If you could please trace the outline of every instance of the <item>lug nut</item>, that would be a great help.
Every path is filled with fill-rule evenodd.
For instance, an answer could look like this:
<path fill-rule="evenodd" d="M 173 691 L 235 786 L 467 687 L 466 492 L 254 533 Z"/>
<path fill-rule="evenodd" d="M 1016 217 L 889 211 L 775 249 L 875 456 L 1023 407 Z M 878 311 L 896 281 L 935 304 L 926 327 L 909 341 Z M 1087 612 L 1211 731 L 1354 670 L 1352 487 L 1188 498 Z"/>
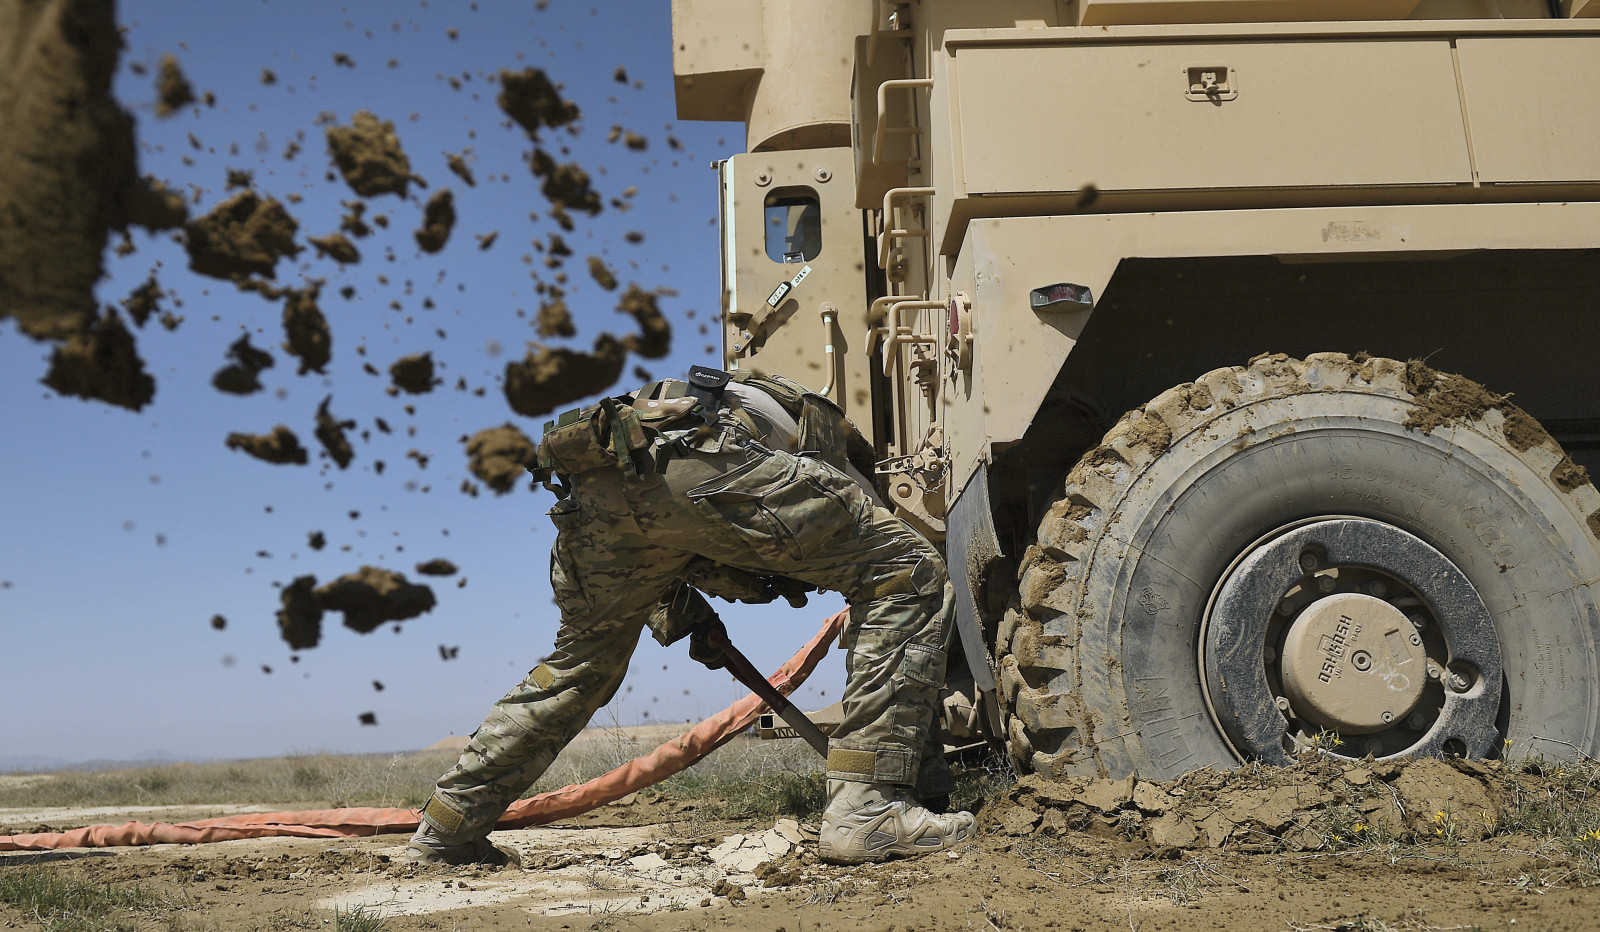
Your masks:
<path fill-rule="evenodd" d="M 1441 680 L 1443 677 L 1443 672 L 1441 668 L 1430 662 L 1426 668 L 1426 672 L 1429 679 L 1436 680 Z"/>
<path fill-rule="evenodd" d="M 1407 718 L 1407 725 L 1414 730 L 1421 730 L 1427 723 L 1427 717 L 1421 710 L 1410 714 Z"/>
<path fill-rule="evenodd" d="M 1277 658 L 1276 650 L 1272 647 L 1269 646 L 1264 649 L 1264 660 L 1269 663 L 1274 662 Z"/>
<path fill-rule="evenodd" d="M 1459 673 L 1451 673 L 1448 679 L 1448 684 L 1453 691 L 1459 693 L 1467 692 L 1470 688 L 1471 684 L 1467 677 Z"/>
<path fill-rule="evenodd" d="M 1425 629 L 1427 622 L 1426 618 L 1419 614 L 1407 615 L 1409 621 L 1416 629 L 1420 630 Z"/>
<path fill-rule="evenodd" d="M 1280 711 L 1287 712 L 1290 710 L 1291 706 L 1290 700 L 1286 697 L 1280 696 L 1275 699 L 1276 706 Z"/>
<path fill-rule="evenodd" d="M 1314 571 L 1318 566 L 1318 559 L 1315 553 L 1307 551 L 1301 554 L 1299 558 L 1299 565 L 1307 573 Z"/>
<path fill-rule="evenodd" d="M 1324 593 L 1332 592 L 1336 585 L 1335 579 L 1330 576 L 1319 576 L 1316 580 L 1316 585 L 1319 590 Z"/>
<path fill-rule="evenodd" d="M 1381 580 L 1372 580 L 1367 587 L 1369 594 L 1375 597 L 1381 598 L 1387 594 L 1387 585 Z"/>

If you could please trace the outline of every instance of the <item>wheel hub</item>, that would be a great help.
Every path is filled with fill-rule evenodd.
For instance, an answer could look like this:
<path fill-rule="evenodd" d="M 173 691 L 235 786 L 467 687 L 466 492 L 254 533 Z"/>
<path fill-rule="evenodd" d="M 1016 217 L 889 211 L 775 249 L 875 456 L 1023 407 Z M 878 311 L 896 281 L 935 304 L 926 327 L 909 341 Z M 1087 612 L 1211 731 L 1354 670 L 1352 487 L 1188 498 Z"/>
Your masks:
<path fill-rule="evenodd" d="M 1471 581 L 1442 553 L 1410 533 L 1381 521 L 1343 516 L 1285 527 L 1247 547 L 1222 576 L 1206 609 L 1199 652 L 1206 699 L 1214 718 L 1240 757 L 1283 765 L 1306 747 L 1337 748 L 1354 756 L 1441 755 L 1488 756 L 1495 750 L 1502 675 L 1498 640 L 1489 614 Z"/>
<path fill-rule="evenodd" d="M 1367 734 L 1381 731 L 1410 714 L 1424 694 L 1426 659 L 1422 638 L 1402 611 L 1380 598 L 1360 593 L 1342 593 L 1318 600 L 1304 610 L 1289 627 L 1282 652 L 1281 681 L 1292 707 L 1311 723 L 1346 734 Z"/>

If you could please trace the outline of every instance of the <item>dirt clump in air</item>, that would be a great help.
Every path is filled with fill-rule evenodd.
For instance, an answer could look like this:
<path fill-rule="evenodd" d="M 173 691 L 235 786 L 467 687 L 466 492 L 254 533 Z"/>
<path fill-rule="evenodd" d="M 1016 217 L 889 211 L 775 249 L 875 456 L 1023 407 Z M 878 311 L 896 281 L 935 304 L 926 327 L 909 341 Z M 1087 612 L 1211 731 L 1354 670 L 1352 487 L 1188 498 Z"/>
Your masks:
<path fill-rule="evenodd" d="M 372 234 L 372 228 L 363 220 L 367 204 L 359 200 L 341 201 L 347 212 L 341 217 L 340 227 L 341 231 L 357 238 L 363 238 Z"/>
<path fill-rule="evenodd" d="M 123 204 L 123 221 L 127 224 L 141 226 L 152 231 L 158 231 L 182 227 L 188 221 L 188 209 L 181 193 L 173 190 L 164 183 L 150 176 L 144 176 L 136 181 L 125 193 Z"/>
<path fill-rule="evenodd" d="M 163 296 L 163 292 L 153 273 L 144 283 L 134 289 L 120 304 L 133 320 L 136 326 L 142 328 L 152 315 L 160 311 L 160 301 Z"/>
<path fill-rule="evenodd" d="M 341 470 L 346 468 L 353 459 L 353 448 L 344 432 L 355 427 L 357 423 L 353 420 L 340 420 L 330 412 L 331 394 L 319 404 L 316 414 L 315 435 L 328 455 Z"/>
<path fill-rule="evenodd" d="M 502 426 L 480 430 L 467 441 L 466 449 L 471 473 L 499 495 L 511 492 L 516 484 L 536 464 L 536 446 L 522 431 L 508 422 Z"/>
<path fill-rule="evenodd" d="M 463 181 L 468 187 L 476 187 L 475 177 L 463 154 L 445 153 L 447 166 L 449 170 Z"/>
<path fill-rule="evenodd" d="M 0 3 L 0 101 L 0 233 L 0 318 L 15 316 L 23 332 L 37 339 L 63 339 L 95 324 L 97 308 L 93 290 L 102 273 L 101 259 L 110 228 L 123 226 L 128 190 L 137 186 L 132 119 L 109 94 L 120 45 L 113 2 Z"/>
<path fill-rule="evenodd" d="M 297 650 L 313 648 L 320 642 L 322 622 L 324 610 L 315 592 L 316 576 L 306 575 L 296 578 L 280 592 L 280 607 L 277 616 L 280 635 L 290 648 Z"/>
<path fill-rule="evenodd" d="M 259 379 L 260 372 L 273 366 L 275 361 L 269 353 L 251 345 L 249 334 L 243 334 L 226 350 L 230 363 L 213 375 L 212 383 L 215 388 L 226 393 L 241 395 L 249 395 L 261 390 L 262 385 Z"/>
<path fill-rule="evenodd" d="M 441 382 L 435 375 L 435 365 L 430 352 L 404 356 L 390 365 L 389 370 L 393 389 L 411 394 L 422 394 L 430 392 Z"/>
<path fill-rule="evenodd" d="M 116 311 L 108 310 L 93 326 L 74 334 L 55 348 L 43 383 L 60 394 L 100 401 L 137 411 L 152 400 L 155 387 L 153 378 L 145 371 L 143 360 L 138 356 L 133 337 Z"/>
<path fill-rule="evenodd" d="M 561 97 L 559 87 L 551 82 L 543 69 L 531 67 L 517 72 L 502 69 L 499 75 L 501 90 L 497 97 L 497 103 L 504 112 L 523 128 L 530 138 L 537 141 L 541 128 L 559 128 L 575 122 L 580 116 L 580 110 L 576 104 Z"/>
<path fill-rule="evenodd" d="M 168 117 L 184 107 L 195 102 L 197 98 L 190 83 L 175 56 L 169 53 L 164 55 L 159 62 L 157 81 L 157 101 L 156 112 L 159 117 Z"/>
<path fill-rule="evenodd" d="M 622 372 L 627 353 L 626 345 L 608 333 L 596 338 L 593 353 L 533 344 L 523 360 L 506 364 L 504 380 L 504 394 L 512 410 L 524 416 L 537 417 L 549 413 L 559 406 L 602 392 L 614 384 Z"/>
<path fill-rule="evenodd" d="M 615 290 L 618 286 L 618 281 L 614 273 L 599 256 L 592 255 L 587 257 L 588 270 L 594 281 L 607 291 Z"/>
<path fill-rule="evenodd" d="M 257 459 L 276 465 L 305 465 L 308 461 L 308 454 L 295 433 L 285 425 L 278 425 L 268 434 L 249 434 L 241 432 L 229 433 L 225 442 L 229 449 L 240 450 Z"/>
<path fill-rule="evenodd" d="M 403 150 L 392 121 L 381 120 L 369 111 L 364 110 L 356 112 L 348 126 L 331 126 L 326 131 L 327 146 L 336 164 L 349 187 L 363 197 L 392 193 L 405 198 L 412 177 L 409 160 Z"/>
<path fill-rule="evenodd" d="M 652 359 L 663 358 L 670 352 L 671 338 L 671 325 L 659 308 L 657 293 L 642 289 L 636 284 L 631 284 L 620 300 L 617 310 L 632 316 L 641 328 L 637 335 L 630 335 L 625 341 L 628 349 L 643 357 Z"/>
<path fill-rule="evenodd" d="M 310 370 L 322 374 L 331 358 L 331 331 L 318 302 L 323 281 L 319 280 L 308 281 L 303 288 L 282 290 L 278 294 L 285 298 L 283 321 L 286 338 L 284 349 L 301 361 L 297 373 L 304 376 Z"/>
<path fill-rule="evenodd" d="M 445 247 L 457 218 L 452 190 L 445 188 L 432 195 L 426 203 L 424 210 L 423 226 L 413 233 L 419 248 L 428 253 L 437 253 Z"/>
<path fill-rule="evenodd" d="M 208 214 L 187 223 L 185 247 L 190 259 L 189 268 L 196 273 L 218 278 L 228 279 L 255 274 L 274 278 L 276 264 L 281 258 L 297 256 L 302 249 L 295 241 L 299 224 L 277 200 L 246 189 L 217 205 Z"/>
<path fill-rule="evenodd" d="M 554 158 L 542 149 L 534 149 L 530 159 L 530 169 L 535 176 L 541 179 L 541 193 L 555 206 L 592 215 L 600 214 L 602 208 L 601 196 L 593 190 L 590 175 L 577 162 L 557 163 Z M 560 224 L 565 228 L 569 228 L 570 221 Z"/>
<path fill-rule="evenodd" d="M 458 567 L 448 559 L 436 558 L 417 564 L 415 568 L 418 573 L 424 575 L 446 577 L 454 575 L 458 572 Z"/>
<path fill-rule="evenodd" d="M 409 583 L 403 575 L 394 571 L 364 565 L 357 572 L 340 577 L 315 590 L 323 610 L 343 612 L 345 626 L 360 633 L 368 633 L 387 622 L 411 619 L 429 611 L 437 604 L 430 586 Z"/>
<path fill-rule="evenodd" d="M 553 289 L 549 300 L 542 302 L 538 311 L 536 324 L 538 335 L 543 338 L 560 337 L 572 337 L 577 333 L 570 310 L 564 299 L 564 294 L 558 289 Z"/>
<path fill-rule="evenodd" d="M 342 265 L 360 263 L 361 254 L 353 242 L 341 231 L 322 237 L 307 237 L 308 241 L 316 250 L 319 255 L 328 257 Z"/>

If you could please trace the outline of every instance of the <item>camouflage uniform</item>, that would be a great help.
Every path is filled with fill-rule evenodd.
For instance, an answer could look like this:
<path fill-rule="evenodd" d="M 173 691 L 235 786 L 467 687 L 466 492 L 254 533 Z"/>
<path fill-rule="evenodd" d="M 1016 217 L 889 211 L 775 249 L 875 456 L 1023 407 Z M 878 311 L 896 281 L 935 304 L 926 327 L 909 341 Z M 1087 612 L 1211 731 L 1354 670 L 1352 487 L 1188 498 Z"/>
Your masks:
<path fill-rule="evenodd" d="M 848 650 L 843 722 L 830 742 L 829 779 L 915 786 L 926 796 L 950 791 L 941 744 L 932 732 L 952 628 L 952 592 L 941 557 L 925 539 L 874 501 L 850 476 L 820 460 L 767 447 L 745 421 L 724 413 L 714 430 L 651 432 L 657 444 L 695 445 L 669 460 L 664 471 L 630 475 L 619 467 L 592 469 L 570 478 L 571 490 L 548 512 L 558 531 L 551 559 L 551 582 L 562 617 L 554 651 L 493 708 L 454 767 L 440 779 L 425 814 L 445 832 L 455 837 L 480 835 L 534 782 L 620 685 L 639 635 L 647 624 L 664 644 L 682 635 L 697 619 L 715 617 L 708 603 L 682 580 L 707 561 L 761 575 L 780 575 L 844 594 L 852 608 L 843 643 Z"/>

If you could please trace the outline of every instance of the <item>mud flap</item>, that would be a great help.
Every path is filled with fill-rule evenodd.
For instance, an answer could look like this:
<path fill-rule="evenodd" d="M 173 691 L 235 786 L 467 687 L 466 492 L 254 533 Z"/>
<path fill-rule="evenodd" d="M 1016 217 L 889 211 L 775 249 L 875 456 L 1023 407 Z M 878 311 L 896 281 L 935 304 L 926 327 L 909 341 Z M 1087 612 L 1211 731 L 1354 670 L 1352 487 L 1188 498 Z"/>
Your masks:
<path fill-rule="evenodd" d="M 987 464 L 979 466 L 946 516 L 946 560 L 950 579 L 955 590 L 955 617 L 962 647 L 992 735 L 998 739 L 1006 733 L 1001 719 L 992 653 L 986 645 L 975 599 L 974 580 L 982 577 L 990 563 L 1002 554 L 994 525 L 987 476 Z"/>

